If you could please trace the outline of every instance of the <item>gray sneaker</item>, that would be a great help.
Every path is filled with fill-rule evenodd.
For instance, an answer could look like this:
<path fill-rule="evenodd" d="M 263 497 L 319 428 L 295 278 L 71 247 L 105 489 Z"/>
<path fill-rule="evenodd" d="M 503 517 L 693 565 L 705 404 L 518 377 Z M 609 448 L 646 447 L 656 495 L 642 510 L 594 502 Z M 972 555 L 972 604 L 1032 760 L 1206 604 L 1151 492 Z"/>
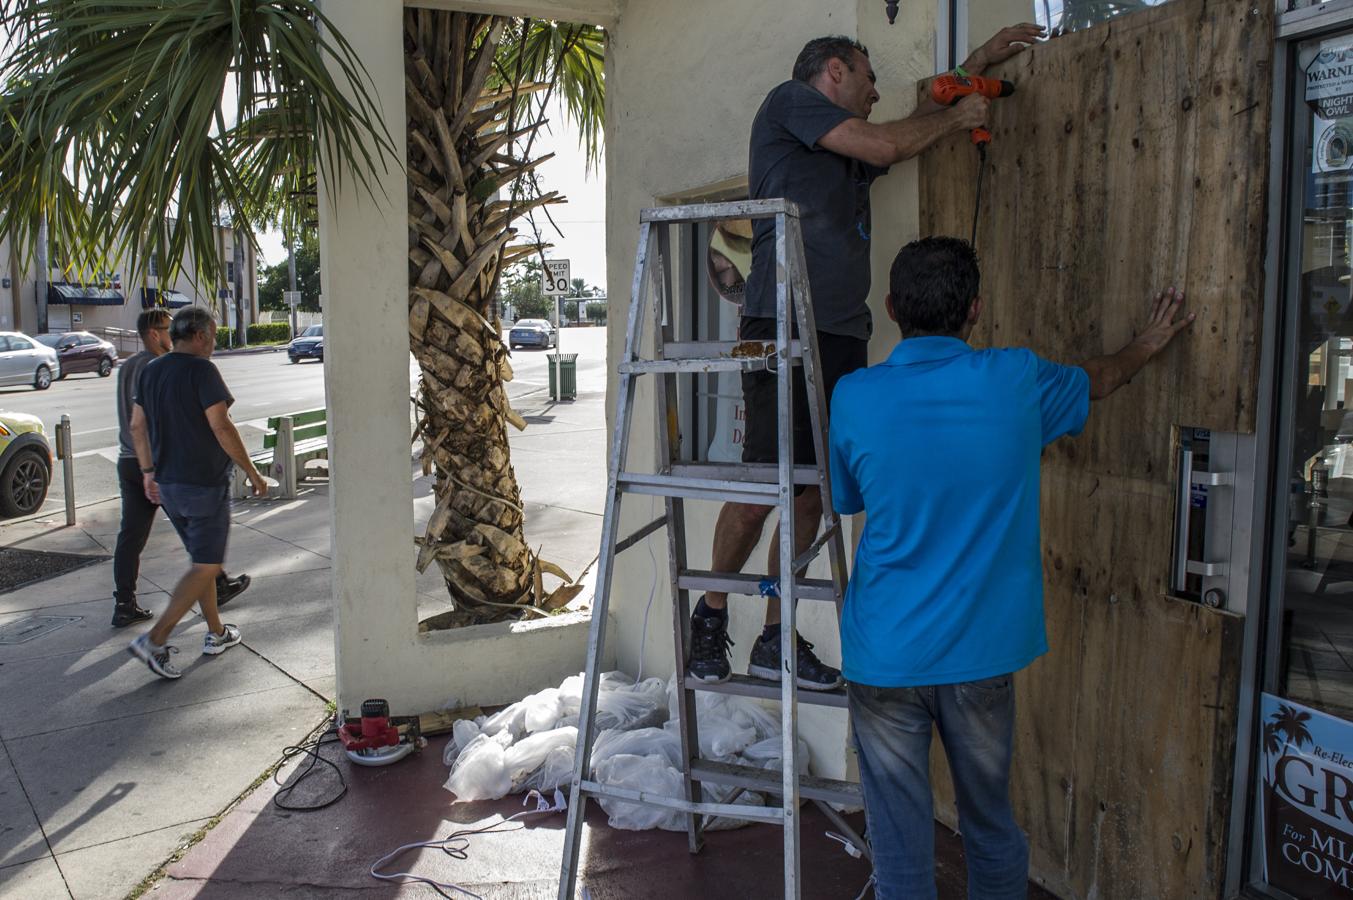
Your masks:
<path fill-rule="evenodd" d="M 178 648 L 172 645 L 165 645 L 157 650 L 151 646 L 148 632 L 134 639 L 127 648 L 129 653 L 138 659 L 144 661 L 153 672 L 163 678 L 171 680 L 181 678 L 182 672 L 170 661 L 170 655 L 178 653 Z"/>
<path fill-rule="evenodd" d="M 223 631 L 220 635 L 209 631 L 205 636 L 202 654 L 207 655 L 217 655 L 223 653 L 229 648 L 241 642 L 242 636 L 240 631 L 236 626 L 229 624 L 223 624 Z"/>

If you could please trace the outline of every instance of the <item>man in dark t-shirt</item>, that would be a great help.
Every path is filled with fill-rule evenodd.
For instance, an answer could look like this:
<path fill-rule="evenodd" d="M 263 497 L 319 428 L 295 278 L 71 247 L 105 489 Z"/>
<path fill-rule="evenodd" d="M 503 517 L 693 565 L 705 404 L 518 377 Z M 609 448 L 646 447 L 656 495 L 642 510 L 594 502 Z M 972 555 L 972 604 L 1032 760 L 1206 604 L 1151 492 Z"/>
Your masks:
<path fill-rule="evenodd" d="M 846 36 L 810 40 L 797 57 L 791 79 L 770 91 L 752 124 L 748 173 L 752 199 L 786 198 L 798 204 L 813 310 L 821 380 L 827 401 L 838 378 L 867 364 L 867 342 L 873 327 L 866 301 L 870 290 L 870 185 L 896 162 L 912 157 L 945 136 L 985 125 L 990 101 L 975 94 L 946 109 L 926 99 L 904 119 L 877 124 L 867 121 L 878 94 L 866 48 Z M 739 330 L 740 340 L 773 341 L 776 336 L 774 221 L 755 222 L 752 263 Z M 697 604 L 692 616 L 690 675 L 715 684 L 729 679 L 726 594 L 710 591 Z M 743 462 L 768 463 L 777 461 L 778 407 L 774 372 L 744 374 L 743 396 L 747 419 L 743 448 Z M 759 540 L 770 506 L 729 503 L 722 507 L 714 532 L 711 568 L 717 572 L 739 572 Z M 782 670 L 779 631 L 779 531 L 772 540 L 763 592 L 767 599 L 765 628 L 751 650 L 749 675 L 778 681 Z M 1038 25 L 1024 24 L 1003 29 L 969 56 L 962 71 L 974 75 L 1014 55 L 1043 34 Z M 793 455 L 796 464 L 813 464 L 816 457 L 802 369 L 795 369 L 793 383 L 794 422 Z M 816 535 L 822 511 L 818 488 L 808 485 L 795 492 L 796 555 L 805 552 Z M 797 640 L 798 685 L 806 689 L 831 690 L 843 684 L 840 671 L 821 662 L 802 638 Z"/>
<path fill-rule="evenodd" d="M 175 680 L 182 674 L 169 658 L 178 649 L 167 644 L 175 625 L 197 603 L 208 625 L 202 653 L 214 656 L 241 641 L 239 628 L 220 622 L 215 581 L 222 571 L 229 528 L 229 481 L 232 462 L 247 472 L 255 496 L 265 496 L 268 484 L 253 464 L 227 411 L 233 399 L 215 365 L 209 360 L 215 345 L 216 325 L 205 308 L 187 307 L 174 316 L 170 329 L 173 351 L 146 364 L 136 385 L 132 418 L 132 435 L 147 498 L 162 505 L 190 555 L 191 568 L 175 587 L 168 607 L 152 629 L 129 644 L 129 651 L 159 676 Z"/>
<path fill-rule="evenodd" d="M 117 467 L 121 506 L 120 524 L 114 553 L 113 572 L 115 587 L 112 626 L 119 628 L 154 618 L 154 614 L 137 603 L 136 594 L 141 554 L 147 541 L 159 507 L 147 498 L 133 442 L 131 426 L 133 398 L 140 375 L 146 363 L 172 350 L 172 344 L 169 337 L 171 313 L 162 306 L 142 311 L 137 320 L 137 330 L 144 349 L 119 363 L 117 381 L 117 411 L 119 431 L 119 452 Z M 223 573 L 217 578 L 216 587 L 219 608 L 246 589 L 252 581 L 246 573 L 232 578 Z"/>

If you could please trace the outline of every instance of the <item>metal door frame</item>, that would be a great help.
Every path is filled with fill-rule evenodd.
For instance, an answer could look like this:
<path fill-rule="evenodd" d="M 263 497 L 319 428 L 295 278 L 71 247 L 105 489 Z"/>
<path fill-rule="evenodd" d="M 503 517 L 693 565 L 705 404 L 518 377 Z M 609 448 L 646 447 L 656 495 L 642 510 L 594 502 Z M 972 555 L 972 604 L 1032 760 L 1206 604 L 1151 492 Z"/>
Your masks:
<path fill-rule="evenodd" d="M 1302 42 L 1343 32 L 1353 33 L 1353 0 L 1336 0 L 1292 11 L 1279 0 L 1276 11 L 1276 38 L 1272 67 L 1272 94 L 1265 278 L 1254 444 L 1255 487 L 1249 539 L 1251 546 L 1237 721 L 1237 741 L 1227 845 L 1225 896 L 1288 897 L 1263 885 L 1257 814 L 1256 736 L 1261 692 L 1276 685 L 1277 668 L 1269 664 L 1280 651 L 1286 552 L 1284 536 L 1287 528 L 1288 461 L 1293 453 L 1293 430 L 1300 361 L 1291 342 L 1299 327 L 1299 304 L 1292 300 L 1300 293 L 1304 174 L 1297 171 L 1309 130 L 1309 118 L 1294 114 L 1302 108 L 1292 100 L 1297 87 L 1296 46 Z"/>

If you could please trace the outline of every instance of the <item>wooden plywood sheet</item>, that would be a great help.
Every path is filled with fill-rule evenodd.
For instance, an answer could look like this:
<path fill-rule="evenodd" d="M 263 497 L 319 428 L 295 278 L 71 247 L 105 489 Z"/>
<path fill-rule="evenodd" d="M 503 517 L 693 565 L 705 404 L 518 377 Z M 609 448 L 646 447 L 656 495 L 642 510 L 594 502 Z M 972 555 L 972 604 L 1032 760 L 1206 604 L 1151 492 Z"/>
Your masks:
<path fill-rule="evenodd" d="M 1051 358 L 1071 362 L 1116 349 L 1133 335 L 1155 290 L 1174 283 L 1184 287 L 1199 318 L 1186 350 L 1171 350 L 1148 377 L 1152 393 L 1166 394 L 1170 422 L 1251 433 L 1263 275 L 1264 204 L 1268 157 L 1272 38 L 1271 10 L 1260 3 L 1176 1 L 1032 48 L 994 72 L 1017 83 L 1015 96 L 993 102 L 993 130 L 977 246 L 983 261 L 985 312 L 974 343 L 1028 346 Z M 921 233 L 968 237 L 975 193 L 976 153 L 965 135 L 957 135 L 923 155 L 920 164 Z M 1129 446 L 1119 442 L 1101 452 L 1117 459 Z"/>
<path fill-rule="evenodd" d="M 1012 799 L 1029 838 L 1033 876 L 1063 897 L 1216 897 L 1221 893 L 1240 663 L 1241 619 L 1167 597 L 1173 523 L 1175 428 L 1183 425 L 1244 432 L 1253 431 L 1262 294 L 1273 34 L 1270 10 L 1262 5 L 1178 0 L 1021 53 L 997 74 L 1017 82 L 1016 96 L 997 102 L 980 235 L 985 311 L 974 344 L 1029 347 L 1051 359 L 1073 363 L 1120 347 L 1140 324 L 1156 288 L 1181 284 L 1199 318 L 1193 329 L 1114 397 L 1095 405 L 1083 436 L 1048 447 L 1043 462 L 1042 520 L 1049 654 L 1016 677 L 1018 712 Z M 964 134 L 925 154 L 920 165 L 922 234 L 969 236 L 976 155 Z M 936 752 L 936 794 L 941 819 L 956 824 L 947 772 Z"/>

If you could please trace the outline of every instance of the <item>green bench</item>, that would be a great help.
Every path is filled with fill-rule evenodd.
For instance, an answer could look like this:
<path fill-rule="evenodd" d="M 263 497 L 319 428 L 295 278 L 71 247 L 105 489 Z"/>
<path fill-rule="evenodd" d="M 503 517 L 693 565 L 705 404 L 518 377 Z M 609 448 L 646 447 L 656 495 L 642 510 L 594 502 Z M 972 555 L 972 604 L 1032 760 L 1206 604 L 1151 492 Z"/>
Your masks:
<path fill-rule="evenodd" d="M 322 408 L 268 418 L 263 450 L 249 455 L 255 466 L 266 476 L 270 476 L 278 482 L 281 496 L 294 499 L 297 495 L 297 483 L 305 478 L 305 465 L 312 459 L 328 459 L 327 422 L 327 409 Z M 234 473 L 234 497 L 243 498 L 250 496 L 249 484 L 244 472 L 236 466 Z"/>

